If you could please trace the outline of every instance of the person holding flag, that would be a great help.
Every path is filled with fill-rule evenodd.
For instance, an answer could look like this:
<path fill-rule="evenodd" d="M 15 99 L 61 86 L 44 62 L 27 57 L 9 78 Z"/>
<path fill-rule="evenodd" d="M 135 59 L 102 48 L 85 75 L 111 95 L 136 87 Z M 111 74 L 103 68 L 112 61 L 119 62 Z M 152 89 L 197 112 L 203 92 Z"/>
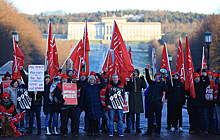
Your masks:
<path fill-rule="evenodd" d="M 146 70 L 145 68 L 146 74 L 146 79 L 150 87 L 147 95 L 148 109 L 148 128 L 147 132 L 142 136 L 151 136 L 153 129 L 153 115 L 155 112 L 156 118 L 156 123 L 157 127 L 156 128 L 156 137 L 160 137 L 161 125 L 162 106 L 163 102 L 162 104 L 163 91 L 168 91 L 167 85 L 166 84 L 159 75 L 161 74 L 156 73 L 154 77 L 155 81 L 151 80 L 149 73 L 149 71 L 150 65 L 146 65 Z"/>

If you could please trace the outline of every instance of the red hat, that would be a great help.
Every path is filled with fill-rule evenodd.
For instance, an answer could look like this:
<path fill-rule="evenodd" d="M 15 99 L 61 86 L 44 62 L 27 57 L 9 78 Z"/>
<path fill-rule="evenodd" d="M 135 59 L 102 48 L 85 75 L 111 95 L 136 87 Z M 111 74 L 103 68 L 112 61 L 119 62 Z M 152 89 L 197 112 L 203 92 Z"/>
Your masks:
<path fill-rule="evenodd" d="M 217 73 L 213 73 L 212 75 L 213 77 L 217 77 L 219 75 Z"/>
<path fill-rule="evenodd" d="M 11 79 L 11 76 L 9 72 L 7 71 L 4 77 L 10 77 Z"/>
<path fill-rule="evenodd" d="M 86 72 L 82 71 L 81 73 L 80 71 L 80 76 L 83 75 L 87 76 L 86 75 Z"/>
<path fill-rule="evenodd" d="M 207 72 L 208 76 L 210 73 L 210 75 L 214 74 L 210 71 Z"/>
<path fill-rule="evenodd" d="M 72 75 L 71 79 L 76 78 L 77 78 L 77 75 Z"/>
<path fill-rule="evenodd" d="M 2 77 L 2 81 L 6 80 L 5 79 L 5 77 Z"/>
<path fill-rule="evenodd" d="M 173 76 L 176 72 L 175 71 L 171 71 L 171 75 Z"/>
<path fill-rule="evenodd" d="M 154 78 L 158 75 L 160 76 L 160 74 L 159 73 L 155 73 Z"/>
<path fill-rule="evenodd" d="M 196 77 L 200 77 L 201 76 L 197 73 L 194 73 L 194 80 Z"/>
<path fill-rule="evenodd" d="M 65 74 L 67 73 L 63 73 L 61 77 L 61 79 L 65 78 L 68 79 L 67 75 Z"/>
<path fill-rule="evenodd" d="M 92 71 L 90 73 L 90 77 L 92 75 L 96 76 L 96 72 Z"/>
<path fill-rule="evenodd" d="M 61 73 L 57 73 L 56 76 L 62 76 L 62 74 Z"/>
<path fill-rule="evenodd" d="M 10 98 L 9 93 L 8 92 L 4 92 L 2 95 L 2 98 L 6 97 Z"/>

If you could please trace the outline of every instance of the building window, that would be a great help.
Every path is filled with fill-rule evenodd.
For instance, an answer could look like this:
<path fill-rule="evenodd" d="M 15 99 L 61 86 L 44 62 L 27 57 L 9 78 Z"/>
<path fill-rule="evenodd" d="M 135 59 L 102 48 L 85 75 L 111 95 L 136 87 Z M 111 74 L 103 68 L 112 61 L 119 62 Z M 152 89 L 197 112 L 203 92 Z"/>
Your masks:
<path fill-rule="evenodd" d="M 107 25 L 106 29 L 107 27 L 106 31 L 107 29 L 107 34 L 109 34 L 109 27 Z M 108 40 L 108 39 L 107 38 L 107 40 Z"/>

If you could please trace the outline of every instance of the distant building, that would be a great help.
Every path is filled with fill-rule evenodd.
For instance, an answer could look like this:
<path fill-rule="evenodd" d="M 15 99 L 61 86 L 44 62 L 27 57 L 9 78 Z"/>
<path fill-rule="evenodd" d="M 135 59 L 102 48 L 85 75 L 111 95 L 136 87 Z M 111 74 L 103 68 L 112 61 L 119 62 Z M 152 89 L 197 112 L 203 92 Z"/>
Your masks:
<path fill-rule="evenodd" d="M 117 23 L 120 31 L 124 40 L 137 41 L 142 41 L 156 39 L 156 40 L 161 39 L 161 23 L 159 22 L 127 22 L 127 19 L 124 17 L 118 17 L 112 16 L 114 17 L 102 17 L 102 21 L 100 22 L 87 22 L 88 31 L 89 39 L 92 40 L 111 40 L 112 33 L 114 20 L 116 20 Z M 84 32 L 85 22 L 68 22 L 68 28 L 67 39 L 73 39 L 78 40 L 82 37 Z"/>

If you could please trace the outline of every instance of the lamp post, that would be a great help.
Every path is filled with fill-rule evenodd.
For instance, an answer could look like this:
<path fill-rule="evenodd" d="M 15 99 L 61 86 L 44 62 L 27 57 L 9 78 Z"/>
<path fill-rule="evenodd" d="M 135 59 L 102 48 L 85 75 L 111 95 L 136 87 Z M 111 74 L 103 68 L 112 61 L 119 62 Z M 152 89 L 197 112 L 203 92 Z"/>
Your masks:
<path fill-rule="evenodd" d="M 15 38 L 16 43 L 20 42 L 19 41 L 19 31 L 12 31 L 12 40 L 14 36 Z"/>
<path fill-rule="evenodd" d="M 205 42 L 207 46 L 207 56 L 206 54 L 207 58 L 207 70 L 209 71 L 210 65 L 209 58 L 210 60 L 209 56 L 209 53 L 210 45 L 212 42 L 212 35 L 211 37 L 212 32 L 205 32 Z"/>

